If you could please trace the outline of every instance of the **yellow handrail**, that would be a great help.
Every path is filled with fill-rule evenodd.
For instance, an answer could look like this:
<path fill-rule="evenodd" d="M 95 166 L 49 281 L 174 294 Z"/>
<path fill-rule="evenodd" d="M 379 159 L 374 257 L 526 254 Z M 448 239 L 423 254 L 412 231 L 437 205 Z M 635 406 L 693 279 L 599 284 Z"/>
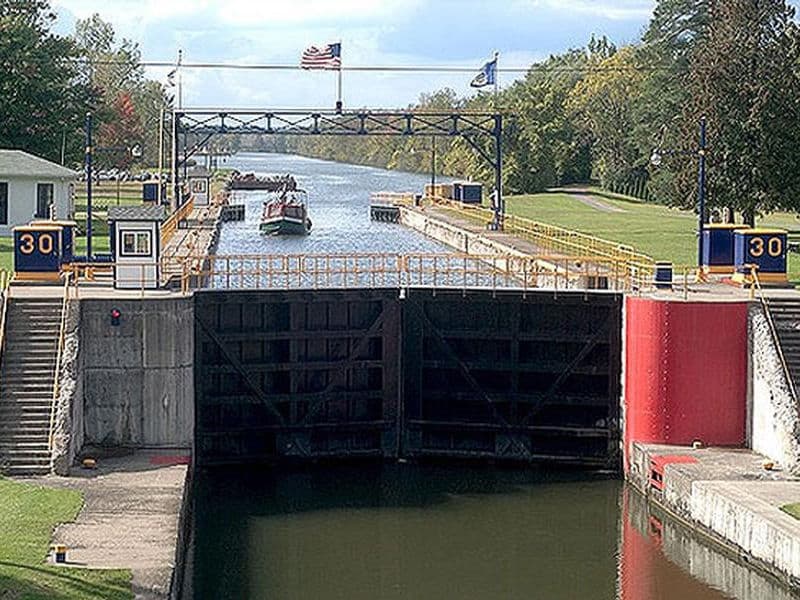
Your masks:
<path fill-rule="evenodd" d="M 52 451 L 53 447 L 55 420 L 58 399 L 60 392 L 60 371 L 65 340 L 67 311 L 70 289 L 70 272 L 65 272 L 65 279 L 62 304 L 61 318 L 54 377 L 53 392 L 51 403 L 51 408 L 49 438 L 49 450 Z"/>
<path fill-rule="evenodd" d="M 194 209 L 194 197 L 192 196 L 189 200 L 180 207 L 162 223 L 160 230 L 161 238 L 161 247 L 164 248 L 173 236 L 178 227 L 179 222 L 186 219 Z"/>
<path fill-rule="evenodd" d="M 764 292 L 759 280 L 757 271 L 758 265 L 748 265 L 751 275 L 750 289 L 752 298 L 757 295 L 762 306 L 774 344 L 777 350 L 787 384 L 795 402 L 798 400 L 797 393 L 792 376 L 785 358 L 776 327 L 770 311 L 768 300 Z"/>
<path fill-rule="evenodd" d="M 411 192 L 396 192 L 381 191 L 371 193 L 370 198 L 370 204 L 384 204 L 409 206 L 414 204 L 415 193 Z"/>
<path fill-rule="evenodd" d="M 654 273 L 655 262 L 650 256 L 637 252 L 630 246 L 554 225 L 547 224 L 514 215 L 506 214 L 503 217 L 503 231 L 532 242 L 545 253 L 563 252 L 568 255 L 590 256 L 621 261 L 633 268 L 643 271 L 650 276 Z M 436 203 L 469 219 L 485 224 L 491 223 L 495 216 L 494 211 L 480 206 L 465 204 L 442 198 L 433 198 Z"/>
<path fill-rule="evenodd" d="M 2 363 L 2 359 L 4 352 L 5 336 L 7 312 L 9 300 L 8 289 L 10 281 L 9 272 L 6 269 L 0 270 L 0 303 L 2 303 L 0 307 L 0 366 Z"/>

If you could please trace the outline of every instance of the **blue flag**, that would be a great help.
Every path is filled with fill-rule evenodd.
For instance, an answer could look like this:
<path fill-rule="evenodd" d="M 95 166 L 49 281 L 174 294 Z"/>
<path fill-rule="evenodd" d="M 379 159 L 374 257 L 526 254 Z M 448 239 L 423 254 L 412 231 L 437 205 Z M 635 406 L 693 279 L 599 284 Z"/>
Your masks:
<path fill-rule="evenodd" d="M 480 71 L 470 83 L 471 86 L 477 88 L 495 84 L 496 80 L 497 60 L 497 56 L 494 59 L 484 64 Z"/>

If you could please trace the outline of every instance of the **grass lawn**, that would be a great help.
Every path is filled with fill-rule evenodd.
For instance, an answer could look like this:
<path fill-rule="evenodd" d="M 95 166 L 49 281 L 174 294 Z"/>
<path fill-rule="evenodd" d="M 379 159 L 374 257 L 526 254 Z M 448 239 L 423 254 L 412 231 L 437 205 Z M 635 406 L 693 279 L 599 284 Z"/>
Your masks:
<path fill-rule="evenodd" d="M 800 503 L 793 503 L 795 504 L 790 504 L 782 506 L 781 510 L 795 518 L 800 520 Z"/>
<path fill-rule="evenodd" d="M 130 572 L 126 570 L 95 570 L 53 567 L 45 562 L 53 529 L 58 523 L 73 521 L 82 506 L 81 495 L 76 491 L 46 489 L 0 478 L 0 598 L 19 600 L 120 600 L 133 598 Z"/>
<path fill-rule="evenodd" d="M 564 192 L 531 195 L 513 196 L 506 198 L 507 212 L 523 217 L 576 230 L 610 240 L 626 244 L 658 260 L 670 260 L 677 266 L 695 266 L 697 257 L 696 214 L 663 206 L 607 196 L 601 198 L 604 203 L 619 208 L 622 212 L 605 212 L 592 207 Z M 759 225 L 780 227 L 788 229 L 800 229 L 800 222 L 793 214 L 777 213 L 759 221 Z M 789 253 L 789 274 L 791 281 L 800 281 L 800 255 Z"/>

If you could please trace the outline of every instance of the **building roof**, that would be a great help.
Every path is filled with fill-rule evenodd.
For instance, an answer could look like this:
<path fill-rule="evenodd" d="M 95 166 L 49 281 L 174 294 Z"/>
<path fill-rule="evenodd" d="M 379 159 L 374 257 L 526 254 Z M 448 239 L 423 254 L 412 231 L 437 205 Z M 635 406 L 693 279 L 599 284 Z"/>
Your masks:
<path fill-rule="evenodd" d="M 52 162 L 20 150 L 0 149 L 0 177 L 14 176 L 19 177 L 42 177 L 60 179 L 74 179 L 78 177 L 79 173 Z"/>
<path fill-rule="evenodd" d="M 108 208 L 108 221 L 163 221 L 165 218 L 165 209 L 163 206 L 151 205 L 141 205 L 137 206 L 113 206 Z"/>
<path fill-rule="evenodd" d="M 190 177 L 194 177 L 198 178 L 203 177 L 211 177 L 212 173 L 208 170 L 203 167 L 196 167 L 188 171 L 187 176 Z"/>

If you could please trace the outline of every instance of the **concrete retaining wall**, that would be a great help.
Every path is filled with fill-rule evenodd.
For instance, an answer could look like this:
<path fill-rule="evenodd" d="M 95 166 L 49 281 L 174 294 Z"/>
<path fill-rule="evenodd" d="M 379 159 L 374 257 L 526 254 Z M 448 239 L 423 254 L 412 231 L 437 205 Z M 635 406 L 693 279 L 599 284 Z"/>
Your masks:
<path fill-rule="evenodd" d="M 754 302 L 750 307 L 748 321 L 750 386 L 748 404 L 748 446 L 755 451 L 768 457 L 794 473 L 800 473 L 800 415 L 780 360 L 779 352 L 771 333 L 762 305 Z"/>
<path fill-rule="evenodd" d="M 81 367 L 80 342 L 80 306 L 78 302 L 72 301 L 67 304 L 67 312 L 65 320 L 65 335 L 59 375 L 59 395 L 56 402 L 56 410 L 53 434 L 52 464 L 54 472 L 60 475 L 68 475 L 69 469 L 83 445 L 84 434 L 83 395 L 83 371 Z"/>
<path fill-rule="evenodd" d="M 192 447 L 194 407 L 193 364 L 194 359 L 193 298 L 147 299 L 138 300 L 101 300 L 89 299 L 81 301 L 81 350 L 83 373 L 84 430 L 86 444 L 140 447 Z M 122 314 L 119 327 L 111 324 L 110 313 L 116 307 Z"/>
<path fill-rule="evenodd" d="M 768 501 L 772 491 L 771 487 L 783 487 L 782 482 L 736 482 L 736 486 L 727 481 L 697 481 L 692 484 L 691 505 L 691 517 L 699 523 L 728 540 L 755 558 L 763 561 L 796 580 L 800 577 L 800 521 L 786 514 L 776 512 L 774 505 Z M 770 519 L 763 518 L 762 513 L 769 511 Z"/>
<path fill-rule="evenodd" d="M 494 255 L 515 256 L 524 258 L 529 256 L 512 247 L 490 239 L 480 234 L 469 231 L 446 222 L 439 219 L 431 218 L 421 212 L 401 206 L 400 211 L 400 223 L 465 254 L 488 256 Z"/>
<path fill-rule="evenodd" d="M 796 587 L 800 579 L 800 521 L 780 511 L 779 507 L 800 498 L 800 483 L 787 474 L 778 472 L 767 473 L 761 467 L 762 457 L 750 451 L 708 448 L 699 450 L 662 445 L 633 443 L 630 468 L 626 475 L 628 481 L 658 506 L 682 520 L 727 551 L 746 558 L 748 562 L 787 585 Z M 664 470 L 663 490 L 655 489 L 650 483 L 650 465 L 653 457 L 680 455 L 696 458 L 696 462 L 667 464 Z"/>

